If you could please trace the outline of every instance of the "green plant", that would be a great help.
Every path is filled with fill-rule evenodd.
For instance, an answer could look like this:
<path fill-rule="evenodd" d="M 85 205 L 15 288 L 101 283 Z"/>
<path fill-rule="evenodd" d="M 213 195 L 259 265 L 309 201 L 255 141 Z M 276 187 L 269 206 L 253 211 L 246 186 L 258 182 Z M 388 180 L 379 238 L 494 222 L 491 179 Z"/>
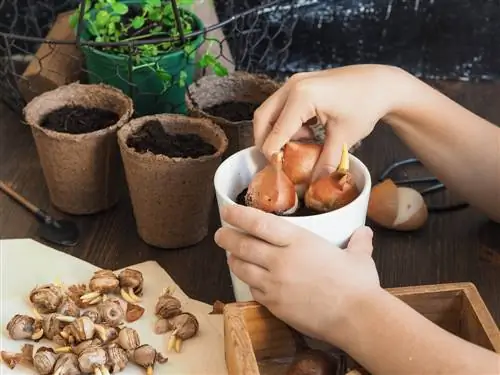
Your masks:
<path fill-rule="evenodd" d="M 181 43 L 179 29 L 175 21 L 174 13 L 171 1 L 163 2 L 159 0 L 144 0 L 143 5 L 129 5 L 118 0 L 95 0 L 92 6 L 91 0 L 85 0 L 85 11 L 83 17 L 88 32 L 94 41 L 102 43 L 119 42 L 129 42 L 154 38 L 175 38 L 174 42 L 165 42 L 157 44 L 145 44 L 132 47 L 132 52 L 129 46 L 105 47 L 103 49 L 112 53 L 132 56 L 134 63 L 133 70 L 148 68 L 157 74 L 164 82 L 166 89 L 172 82 L 172 74 L 162 69 L 152 58 L 159 57 L 163 54 L 183 50 L 187 57 L 196 52 L 197 47 L 192 40 L 188 39 Z M 212 40 L 206 51 L 197 62 L 198 66 L 202 68 L 210 68 L 216 75 L 223 76 L 228 74 L 227 70 L 210 51 L 210 46 L 216 40 Z M 192 6 L 194 0 L 178 0 L 182 34 L 186 35 L 195 31 L 195 23 L 189 12 L 183 11 L 187 7 Z M 80 7 L 71 15 L 70 24 L 73 29 L 77 27 L 80 14 Z M 187 74 L 182 68 L 179 72 L 178 82 L 179 86 L 184 86 Z"/>

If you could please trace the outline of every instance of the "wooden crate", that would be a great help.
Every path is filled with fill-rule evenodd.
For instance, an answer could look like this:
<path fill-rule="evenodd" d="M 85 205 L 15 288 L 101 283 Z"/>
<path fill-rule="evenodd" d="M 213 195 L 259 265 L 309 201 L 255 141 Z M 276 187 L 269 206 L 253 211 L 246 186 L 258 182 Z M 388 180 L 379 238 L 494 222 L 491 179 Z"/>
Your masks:
<path fill-rule="evenodd" d="M 224 314 L 225 354 L 228 375 L 277 375 L 282 374 L 287 364 L 284 360 L 281 364 L 276 360 L 293 357 L 295 351 L 295 344 L 288 327 L 274 316 L 264 307 L 254 302 L 244 302 L 225 305 Z M 455 283 L 447 284 L 386 289 L 390 292 L 432 321 L 447 330 L 469 341 L 494 351 L 500 353 L 500 331 L 473 283 Z"/>

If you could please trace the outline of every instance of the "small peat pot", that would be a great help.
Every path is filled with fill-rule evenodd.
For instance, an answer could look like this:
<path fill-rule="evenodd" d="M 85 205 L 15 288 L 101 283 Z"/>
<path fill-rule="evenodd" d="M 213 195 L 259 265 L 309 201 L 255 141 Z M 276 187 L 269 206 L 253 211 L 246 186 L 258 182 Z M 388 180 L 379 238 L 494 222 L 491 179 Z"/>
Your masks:
<path fill-rule="evenodd" d="M 139 236 L 149 245 L 165 249 L 191 246 L 205 238 L 208 233 L 209 215 L 213 202 L 214 195 L 213 178 L 229 142 L 221 128 L 208 119 L 192 118 L 184 115 L 164 114 L 160 115 L 140 117 L 129 122 L 118 133 L 118 139 L 138 232 Z"/>
<path fill-rule="evenodd" d="M 241 71 L 237 71 L 223 77 L 212 75 L 204 76 L 189 86 L 186 96 L 186 105 L 191 116 L 208 118 L 218 124 L 225 132 L 229 141 L 229 145 L 224 157 L 225 158 L 240 150 L 254 145 L 252 122 L 254 110 L 280 87 L 279 83 L 264 75 L 253 74 Z"/>
<path fill-rule="evenodd" d="M 100 84 L 96 85 L 73 83 L 44 93 L 31 100 L 24 109 L 25 121 L 31 128 L 52 204 L 62 211 L 73 215 L 93 214 L 110 208 L 118 202 L 124 181 L 119 151 L 116 140 L 116 131 L 130 119 L 134 111 L 132 100 L 116 88 Z"/>

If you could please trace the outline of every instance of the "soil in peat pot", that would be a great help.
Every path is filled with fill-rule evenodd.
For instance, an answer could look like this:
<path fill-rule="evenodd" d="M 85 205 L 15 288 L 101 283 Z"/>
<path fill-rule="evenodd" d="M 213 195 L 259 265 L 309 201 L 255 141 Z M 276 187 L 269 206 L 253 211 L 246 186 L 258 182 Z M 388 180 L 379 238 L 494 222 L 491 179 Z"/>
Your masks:
<path fill-rule="evenodd" d="M 296 211 L 295 213 L 287 215 L 286 216 L 294 217 L 311 216 L 320 214 L 323 212 L 318 212 L 310 209 L 305 205 L 303 199 L 299 199 L 299 207 Z M 246 194 L 248 189 L 246 187 L 241 193 L 237 195 L 235 202 L 238 204 L 246 206 L 245 197 Z M 285 215 L 281 215 L 275 214 L 279 216 L 283 216 Z"/>
<path fill-rule="evenodd" d="M 119 115 L 112 111 L 100 108 L 92 108 L 80 106 L 65 106 L 46 114 L 39 125 L 44 128 L 63 133 L 78 134 L 88 133 L 103 129 L 113 125 L 119 121 Z"/>
<path fill-rule="evenodd" d="M 197 158 L 214 154 L 217 150 L 213 145 L 207 142 L 197 134 L 191 133 L 170 133 L 165 130 L 159 121 L 152 120 L 145 123 L 139 131 L 129 137 L 126 144 L 140 153 L 144 153 L 148 151 L 154 154 L 160 155 L 164 155 L 171 158 Z"/>
<path fill-rule="evenodd" d="M 216 117 L 220 117 L 230 121 L 236 122 L 241 121 L 251 121 L 253 118 L 253 114 L 256 109 L 260 106 L 260 103 L 256 103 L 242 102 L 235 101 L 233 102 L 227 102 L 208 107 L 203 110 L 209 114 Z"/>

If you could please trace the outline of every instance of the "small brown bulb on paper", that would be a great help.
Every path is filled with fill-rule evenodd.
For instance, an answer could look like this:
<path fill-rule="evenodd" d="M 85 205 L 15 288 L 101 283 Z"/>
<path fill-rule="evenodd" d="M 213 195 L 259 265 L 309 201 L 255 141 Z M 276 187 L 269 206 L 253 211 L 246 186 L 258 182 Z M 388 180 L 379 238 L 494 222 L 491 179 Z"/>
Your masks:
<path fill-rule="evenodd" d="M 427 206 L 421 194 L 414 189 L 407 187 L 398 187 L 391 179 L 387 179 L 382 182 L 374 186 L 371 191 L 367 214 L 370 219 L 379 225 L 386 228 L 401 231 L 409 231 L 421 228 L 426 222 L 428 218 L 428 211 Z"/>

